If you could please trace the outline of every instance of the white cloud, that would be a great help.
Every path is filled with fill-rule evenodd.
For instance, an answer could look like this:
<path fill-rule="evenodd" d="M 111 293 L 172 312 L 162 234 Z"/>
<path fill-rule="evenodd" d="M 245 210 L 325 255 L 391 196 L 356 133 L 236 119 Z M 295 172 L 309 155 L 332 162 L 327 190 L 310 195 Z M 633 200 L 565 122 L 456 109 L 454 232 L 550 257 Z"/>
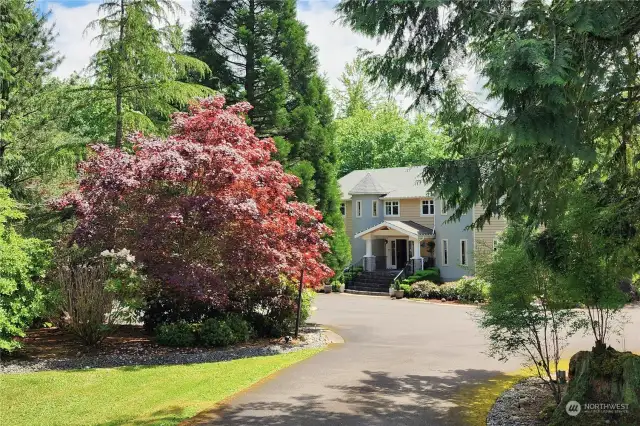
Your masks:
<path fill-rule="evenodd" d="M 380 45 L 374 40 L 353 32 L 339 23 L 334 9 L 335 1 L 317 0 L 306 3 L 305 8 L 298 8 L 298 18 L 307 25 L 309 41 L 318 47 L 318 55 L 321 72 L 328 78 L 330 85 L 335 87 L 339 84 L 338 80 L 346 64 L 356 58 L 359 48 L 379 52 L 385 51 L 386 43 Z M 56 48 L 65 58 L 60 67 L 56 70 L 55 75 L 62 78 L 70 76 L 74 71 L 79 72 L 86 68 L 98 47 L 97 43 L 91 41 L 97 32 L 84 33 L 87 24 L 98 17 L 98 4 L 94 3 L 73 7 L 54 2 L 49 4 L 56 27 L 59 34 L 56 41 Z M 474 71 L 465 69 L 467 89 L 480 94 L 479 98 L 483 98 L 482 92 L 487 93 L 481 87 L 483 83 Z M 180 0 L 179 2 L 186 12 L 178 17 L 186 29 L 192 21 L 192 0 Z M 404 107 L 409 107 L 412 97 L 396 96 L 396 100 Z"/>
<path fill-rule="evenodd" d="M 56 39 L 55 47 L 65 58 L 54 74 L 62 78 L 68 77 L 74 72 L 80 72 L 88 66 L 91 58 L 100 46 L 92 39 L 99 33 L 94 30 L 85 33 L 85 29 L 90 22 L 98 18 L 98 3 L 91 3 L 84 5 L 71 7 L 59 3 L 53 2 L 48 4 L 51 11 L 51 19 L 54 23 L 58 35 Z M 191 14 L 192 0 L 181 0 L 177 2 L 184 8 L 185 12 L 179 16 L 180 21 L 186 28 L 192 21 Z"/>
<path fill-rule="evenodd" d="M 338 17 L 333 9 L 331 4 L 325 1 L 311 2 L 307 10 L 298 10 L 298 18 L 308 26 L 308 40 L 318 48 L 318 56 L 321 70 L 327 77 L 331 85 L 336 86 L 339 78 L 346 64 L 357 56 L 358 48 L 379 52 L 383 49 L 373 40 L 353 32 L 336 21 Z"/>
<path fill-rule="evenodd" d="M 321 70 L 327 77 L 332 85 L 337 84 L 338 79 L 346 64 L 356 57 L 358 48 L 377 50 L 376 42 L 353 32 L 336 22 L 337 16 L 334 11 L 332 3 L 325 1 L 315 1 L 308 4 L 307 8 L 298 10 L 298 18 L 308 26 L 309 41 L 319 48 L 318 54 Z M 91 57 L 98 47 L 96 43 L 91 42 L 96 32 L 84 34 L 84 30 L 89 22 L 97 18 L 97 4 L 89 4 L 77 7 L 70 7 L 57 3 L 50 3 L 52 14 L 52 19 L 55 23 L 59 35 L 56 41 L 56 48 L 66 57 L 56 72 L 58 77 L 67 77 L 75 71 L 80 71 L 88 65 Z M 181 23 L 186 27 L 191 23 L 192 1 L 184 0 L 180 2 L 186 13 L 180 16 Z"/>
<path fill-rule="evenodd" d="M 91 41 L 96 34 L 95 31 L 84 34 L 85 29 L 88 24 L 98 16 L 97 12 L 98 4 L 89 4 L 77 7 L 67 7 L 57 3 L 51 3 L 50 8 L 52 13 L 51 18 L 54 22 L 58 35 L 56 39 L 55 47 L 65 58 L 54 74 L 59 77 L 68 77 L 74 72 L 80 72 L 88 65 L 91 57 L 97 48 L 97 44 Z"/>

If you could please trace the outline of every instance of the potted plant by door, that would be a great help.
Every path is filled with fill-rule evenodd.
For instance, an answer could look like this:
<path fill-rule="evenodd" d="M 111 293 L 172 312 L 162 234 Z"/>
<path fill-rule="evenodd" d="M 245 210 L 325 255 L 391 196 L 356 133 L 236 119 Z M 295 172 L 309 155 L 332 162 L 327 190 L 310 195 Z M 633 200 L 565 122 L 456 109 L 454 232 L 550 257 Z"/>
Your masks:
<path fill-rule="evenodd" d="M 333 287 L 331 283 L 326 283 L 325 281 L 324 289 L 324 293 L 331 293 L 333 289 Z"/>
<path fill-rule="evenodd" d="M 400 285 L 400 281 L 395 281 L 394 284 L 394 295 L 396 299 L 402 299 L 404 295 L 404 290 L 401 289 Z"/>

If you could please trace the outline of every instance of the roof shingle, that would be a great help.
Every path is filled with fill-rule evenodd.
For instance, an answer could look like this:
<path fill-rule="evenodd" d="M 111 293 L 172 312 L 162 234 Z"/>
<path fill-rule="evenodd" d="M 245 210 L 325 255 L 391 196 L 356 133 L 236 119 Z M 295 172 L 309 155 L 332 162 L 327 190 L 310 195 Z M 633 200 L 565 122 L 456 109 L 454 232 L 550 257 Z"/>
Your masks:
<path fill-rule="evenodd" d="M 380 194 L 384 198 L 420 198 L 425 196 L 430 187 L 423 182 L 421 178 L 422 170 L 425 166 L 415 166 L 411 167 L 406 167 L 360 170 L 354 171 L 339 179 L 339 183 L 343 200 L 347 200 L 351 199 L 351 195 L 362 194 Z"/>

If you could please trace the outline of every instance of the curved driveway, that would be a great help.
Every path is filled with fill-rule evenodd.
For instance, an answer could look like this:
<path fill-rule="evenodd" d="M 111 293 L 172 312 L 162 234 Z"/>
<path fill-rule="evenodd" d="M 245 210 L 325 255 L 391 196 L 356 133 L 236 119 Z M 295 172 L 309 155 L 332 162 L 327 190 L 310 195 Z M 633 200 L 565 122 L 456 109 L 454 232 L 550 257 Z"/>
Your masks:
<path fill-rule="evenodd" d="M 217 412 L 212 424 L 231 425 L 436 425 L 461 424 L 459 409 L 452 400 L 461 387 L 483 382 L 504 372 L 518 369 L 521 363 L 516 359 L 503 363 L 485 356 L 486 340 L 479 332 L 472 317 L 476 310 L 472 307 L 432 304 L 378 297 L 355 296 L 344 294 L 320 295 L 316 299 L 317 310 L 310 321 L 330 327 L 344 338 L 345 342 L 280 372 L 274 377 L 233 398 Z M 590 348 L 591 337 L 587 336 L 573 341 L 570 350 Z M 640 338 L 634 333 L 625 340 L 627 349 L 640 348 Z M 634 309 L 630 311 L 632 321 L 640 317 Z M 633 331 L 638 321 L 625 327 Z"/>

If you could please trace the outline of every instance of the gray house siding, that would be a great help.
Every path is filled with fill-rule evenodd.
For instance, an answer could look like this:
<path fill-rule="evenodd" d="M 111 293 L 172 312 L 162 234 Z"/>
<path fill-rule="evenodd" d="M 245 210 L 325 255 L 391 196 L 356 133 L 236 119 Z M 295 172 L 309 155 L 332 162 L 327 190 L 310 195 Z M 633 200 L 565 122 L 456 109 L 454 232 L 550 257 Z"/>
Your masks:
<path fill-rule="evenodd" d="M 441 277 L 445 281 L 457 280 L 463 276 L 473 274 L 473 254 L 474 236 L 472 230 L 464 230 L 473 222 L 473 212 L 469 211 L 457 221 L 452 223 L 443 223 L 449 218 L 449 214 L 442 215 L 441 200 L 437 199 L 435 205 L 436 259 L 436 265 L 440 270 Z M 466 247 L 467 266 L 461 266 L 461 240 L 466 240 L 467 248 Z M 448 240 L 448 265 L 443 265 L 443 240 Z"/>
<path fill-rule="evenodd" d="M 350 240 L 352 249 L 352 258 L 354 263 L 364 256 L 366 251 L 365 246 L 365 241 L 360 238 L 354 238 L 355 235 L 380 223 L 384 220 L 382 209 L 382 202 L 379 198 L 379 195 L 353 195 L 351 201 L 351 216 L 353 231 L 353 235 L 350 236 Z M 373 254 L 376 256 L 384 256 L 384 240 L 373 240 Z M 372 217 L 372 201 L 378 200 L 378 217 Z M 357 202 L 362 201 L 362 217 L 357 217 Z"/>

